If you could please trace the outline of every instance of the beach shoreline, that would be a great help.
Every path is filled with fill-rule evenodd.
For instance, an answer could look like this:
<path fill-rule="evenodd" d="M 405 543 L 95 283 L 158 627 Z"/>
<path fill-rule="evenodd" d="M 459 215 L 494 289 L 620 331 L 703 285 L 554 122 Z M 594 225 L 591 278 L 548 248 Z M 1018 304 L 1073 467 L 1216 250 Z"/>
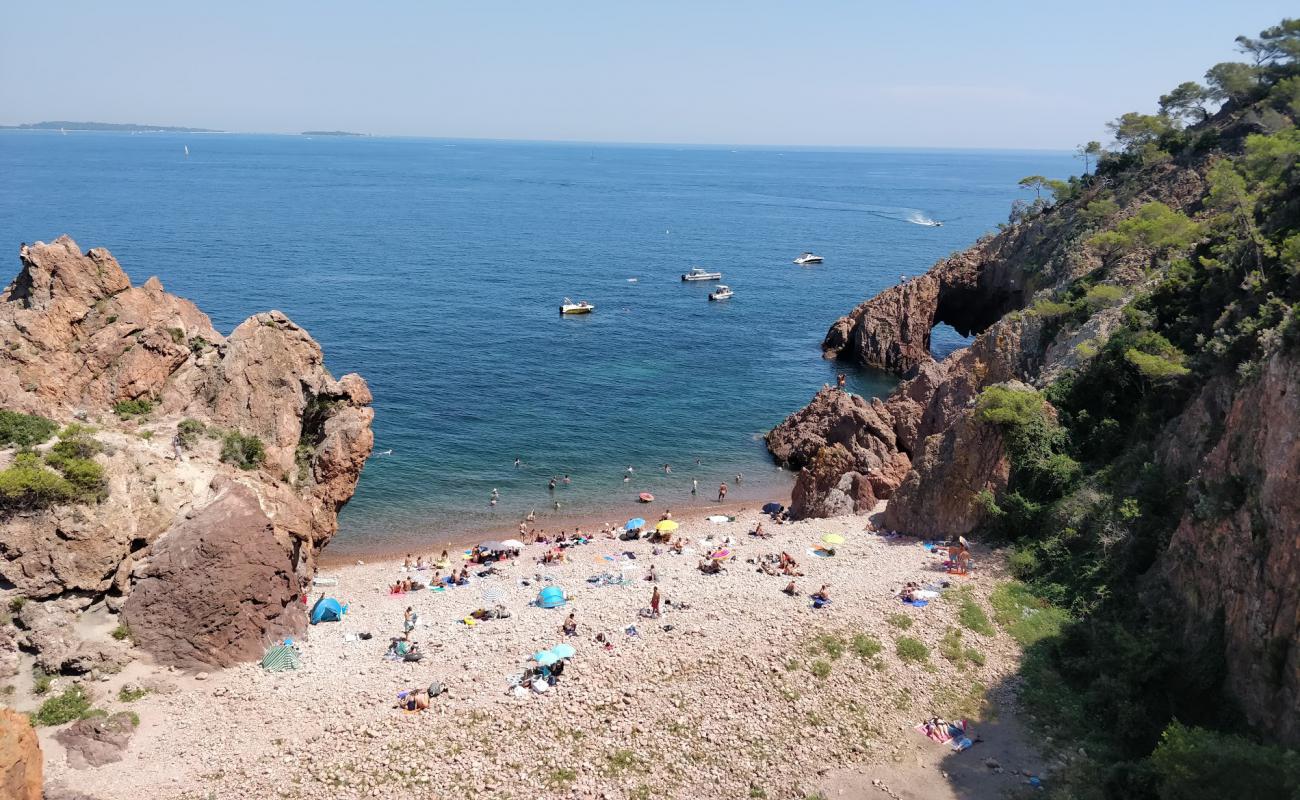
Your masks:
<path fill-rule="evenodd" d="M 653 503 L 642 503 L 632 500 L 604 505 L 598 510 L 568 513 L 538 508 L 536 520 L 528 527 L 552 536 L 562 531 L 594 532 L 607 525 L 622 527 L 627 520 L 638 516 L 654 522 L 666 511 L 671 511 L 676 520 L 698 520 L 714 514 L 735 515 L 773 501 L 789 506 L 792 481 L 762 482 L 755 481 L 753 486 L 746 484 L 742 488 L 743 497 L 716 502 L 717 485 L 706 488 L 702 485 L 700 494 L 666 500 L 658 496 Z M 441 533 L 422 533 L 411 531 L 376 537 L 365 537 L 355 534 L 338 541 L 339 534 L 317 557 L 318 568 L 333 568 L 362 561 L 401 560 L 406 554 L 431 556 L 445 548 L 469 546 L 485 541 L 518 538 L 521 518 L 496 524 L 475 524 Z"/>
<path fill-rule="evenodd" d="M 1000 555 L 975 545 L 979 572 L 959 581 L 944 574 L 941 556 L 911 537 L 878 535 L 863 515 L 776 524 L 747 501 L 724 506 L 732 520 L 715 524 L 700 514 L 673 513 L 689 546 L 682 556 L 647 541 L 600 538 L 565 550 L 563 562 L 538 563 L 549 545 L 534 544 L 484 578 L 472 570 L 469 585 L 393 595 L 389 586 L 405 575 L 399 557 L 323 567 L 311 599 L 326 593 L 348 606 L 341 621 L 311 626 L 299 642 L 301 668 L 272 674 L 253 662 L 202 674 L 152 666 L 143 660 L 86 685 L 98 707 L 136 713 L 142 721 L 122 763 L 72 770 L 53 728 L 39 729 L 50 779 L 107 800 L 203 798 L 409 797 L 414 792 L 488 797 L 745 796 L 755 786 L 771 797 L 793 797 L 884 774 L 897 786 L 914 780 L 921 798 L 993 798 L 1013 784 L 1011 774 L 981 776 L 979 793 L 956 792 L 946 779 L 946 759 L 1006 757 L 1001 736 L 959 756 L 913 732 L 915 723 L 936 714 L 978 717 L 988 696 L 1006 718 L 1012 711 L 1019 649 L 1007 635 L 965 631 L 965 645 L 982 653 L 979 663 L 955 664 L 939 657 L 943 637 L 959 626 L 959 603 L 940 598 L 924 609 L 902 605 L 894 595 L 906 581 L 952 581 L 981 606 L 1005 572 Z M 534 653 L 564 641 L 577 650 L 559 683 L 544 694 L 512 695 L 508 686 Z M 427 655 L 419 664 L 384 660 L 390 638 L 401 635 L 404 608 L 420 615 L 411 636 Z M 394 709 L 396 693 L 435 681 L 450 689 L 425 712 L 411 715 Z M 801 577 L 762 573 L 756 562 L 785 551 L 795 557 Z M 895 654 L 895 641 L 906 634 L 934 653 L 914 662 Z M 732 555 L 721 575 L 702 575 L 696 565 L 720 547 Z M 544 586 L 561 586 L 569 600 L 560 610 L 532 604 Z M 511 617 L 467 624 L 471 611 L 500 604 Z M 832 559 L 812 554 L 827 533 L 844 537 Z M 148 687 L 145 697 L 128 703 L 117 696 L 125 684 Z M 834 603 L 815 609 L 807 596 L 827 584 Z M 648 615 L 650 594 L 657 586 L 664 598 L 663 616 Z M 569 612 L 576 616 L 578 635 L 566 638 L 559 628 Z M 748 535 L 760 521 L 771 539 Z M 902 614 L 912 620 L 905 632 L 893 620 Z M 1037 756 L 1016 755 L 1017 762 L 1038 765 Z M 780 592 L 793 579 L 794 596 Z"/>

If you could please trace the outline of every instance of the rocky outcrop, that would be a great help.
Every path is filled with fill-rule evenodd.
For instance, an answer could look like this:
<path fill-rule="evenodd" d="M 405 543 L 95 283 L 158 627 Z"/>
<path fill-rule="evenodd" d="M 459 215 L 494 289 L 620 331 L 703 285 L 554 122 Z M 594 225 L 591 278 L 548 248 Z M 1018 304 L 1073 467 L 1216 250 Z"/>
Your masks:
<path fill-rule="evenodd" d="M 136 644 L 154 653 L 161 662 L 184 667 L 223 666 L 260 657 L 271 641 L 301 632 L 307 620 L 290 538 L 278 533 L 251 490 L 227 480 L 220 486 L 217 498 L 167 531 L 154 547 L 148 559 L 135 569 L 134 587 L 122 611 Z"/>
<path fill-rule="evenodd" d="M 135 731 L 135 722 L 131 714 L 123 712 L 106 717 L 94 717 L 78 720 L 54 736 L 65 749 L 68 765 L 74 769 L 87 769 L 121 761 Z"/>
<path fill-rule="evenodd" d="M 1186 636 L 1189 642 L 1221 651 L 1226 659 L 1226 686 L 1250 722 L 1279 741 L 1300 742 L 1300 586 L 1295 577 L 1300 574 L 1300 355 L 1294 350 L 1273 355 L 1258 380 L 1239 389 L 1221 424 L 1211 427 L 1219 436 L 1200 463 L 1193 484 L 1194 499 L 1173 536 L 1163 563 L 1170 591 L 1181 599 L 1188 615 Z M 1211 396 L 1190 406 L 1194 415 L 1200 406 L 1216 407 L 1219 387 L 1211 386 L 1203 393 Z M 1211 641 L 1221 630 L 1224 642 Z"/>
<path fill-rule="evenodd" d="M 105 471 L 108 487 L 102 502 L 63 505 L 34 512 L 9 512 L 0 525 L 0 577 L 24 597 L 104 599 L 115 609 L 127 604 L 138 581 L 151 580 L 149 609 L 179 633 L 175 636 L 142 639 L 146 647 L 166 647 L 163 657 L 178 650 L 176 636 L 202 633 L 204 643 L 182 651 L 186 663 L 230 663 L 219 649 L 227 645 L 242 658 L 253 656 L 252 639 L 276 637 L 303 624 L 284 588 L 311 574 L 317 554 L 337 530 L 337 512 L 352 494 L 372 446 L 370 392 L 359 375 L 330 376 L 320 348 L 305 331 L 278 311 L 257 314 L 223 337 L 193 303 L 166 293 L 157 277 L 135 287 L 107 250 L 82 251 L 66 236 L 53 243 L 23 246 L 21 273 L 0 295 L 0 408 L 92 424 L 103 451 L 93 458 Z M 170 580 L 188 579 L 198 573 L 209 574 L 200 584 L 249 604 L 242 613 L 187 628 L 179 620 L 191 610 L 179 593 L 162 591 Z M 231 434 L 257 438 L 265 449 L 262 462 L 249 470 L 221 460 L 222 438 Z M 96 655 L 73 642 L 44 659 L 68 671 L 92 662 Z M 199 530 L 225 515 L 242 520 L 243 540 Z M 180 447 L 175 439 L 181 420 L 193 420 L 209 432 Z M 122 401 L 146 401 L 149 413 L 123 420 L 113 410 Z M 261 515 L 256 524 L 231 510 L 235 504 Z M 252 560 L 246 574 L 233 566 L 245 556 Z M 136 614 L 142 632 L 152 623 Z M 12 457 L 0 450 L 0 469 Z M 213 574 L 229 585 L 212 585 Z M 178 553 L 191 560 L 181 568 Z"/>
<path fill-rule="evenodd" d="M 7 800 L 41 800 L 43 788 L 43 758 L 37 737 L 26 716 L 7 708 L 0 708 L 0 798 Z"/>

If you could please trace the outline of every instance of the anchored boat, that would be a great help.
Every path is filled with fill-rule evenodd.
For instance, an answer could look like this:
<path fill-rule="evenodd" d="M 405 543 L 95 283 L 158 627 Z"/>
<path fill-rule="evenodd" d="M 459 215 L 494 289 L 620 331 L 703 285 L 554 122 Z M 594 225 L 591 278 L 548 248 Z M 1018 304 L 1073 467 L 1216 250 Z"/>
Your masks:
<path fill-rule="evenodd" d="M 587 314 L 595 310 L 595 306 L 585 301 L 579 301 L 575 303 L 566 297 L 560 307 L 560 314 L 565 315 Z"/>
<path fill-rule="evenodd" d="M 810 252 L 805 252 L 792 262 L 798 265 L 802 265 L 822 263 L 824 261 L 823 257 L 814 254 Z"/>
<path fill-rule="evenodd" d="M 710 301 L 718 301 L 728 299 L 732 297 L 734 293 L 727 285 L 720 285 L 707 296 Z"/>
<path fill-rule="evenodd" d="M 722 272 L 710 272 L 701 267 L 694 267 L 689 272 L 682 274 L 681 281 L 707 281 L 722 280 Z"/>

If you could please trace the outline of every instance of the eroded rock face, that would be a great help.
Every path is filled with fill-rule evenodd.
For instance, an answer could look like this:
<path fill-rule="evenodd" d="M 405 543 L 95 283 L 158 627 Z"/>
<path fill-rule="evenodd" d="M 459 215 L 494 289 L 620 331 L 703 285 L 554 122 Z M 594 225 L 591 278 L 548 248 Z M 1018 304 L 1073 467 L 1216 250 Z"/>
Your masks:
<path fill-rule="evenodd" d="M 8 514 L 0 524 L 0 576 L 28 598 L 105 598 L 112 609 L 124 605 L 141 575 L 160 582 L 183 574 L 175 561 L 151 574 L 150 563 L 158 553 L 186 553 L 188 571 L 212 570 L 231 583 L 226 592 L 259 608 L 204 630 L 205 642 L 184 656 L 191 663 L 230 663 L 219 648 L 230 645 L 244 658 L 253 656 L 250 625 L 266 625 L 260 633 L 280 635 L 301 622 L 295 615 L 267 610 L 285 599 L 279 585 L 311 574 L 317 554 L 337 530 L 337 512 L 350 498 L 373 444 L 371 394 L 357 374 L 334 379 L 325 368 L 321 349 L 307 333 L 279 312 L 257 314 L 223 337 L 192 302 L 167 294 L 156 277 L 136 287 L 107 250 L 81 251 L 69 237 L 21 248 L 22 272 L 0 295 L 0 407 L 47 416 L 61 423 L 79 420 L 92 424 L 104 451 L 95 457 L 110 484 L 104 502 L 61 506 L 39 512 Z M 259 510 L 263 521 L 245 526 L 246 540 L 201 535 L 202 547 L 163 544 L 173 535 L 185 542 L 195 535 L 193 522 L 229 510 L 232 497 Z M 267 455 L 259 468 L 248 470 L 220 461 L 221 437 L 230 431 L 260 439 Z M 105 654 L 86 651 L 75 641 L 44 658 L 75 670 Z M 185 451 L 173 442 L 181 420 L 195 419 L 214 432 Z M 232 566 L 244 550 L 251 554 L 261 577 L 281 582 L 257 588 Z M 122 421 L 112 412 L 115 402 L 150 400 L 154 409 L 139 420 Z M 157 612 L 182 597 L 154 589 L 150 606 Z M 0 468 L 12 455 L 0 452 Z M 281 572 L 298 572 L 288 581 Z"/>
<path fill-rule="evenodd" d="M 1273 355 L 1257 382 L 1239 389 L 1222 423 L 1220 437 L 1202 461 L 1194 485 L 1197 500 L 1179 524 L 1162 561 L 1170 590 L 1180 597 L 1189 613 L 1187 640 L 1208 646 L 1221 626 L 1228 687 L 1250 722 L 1282 742 L 1300 742 L 1300 586 L 1295 577 L 1300 574 L 1300 355 L 1292 352 Z"/>
<path fill-rule="evenodd" d="M 41 800 L 43 788 L 43 758 L 37 737 L 26 716 L 8 708 L 0 708 L 0 798 L 7 800 Z"/>
<path fill-rule="evenodd" d="M 977 498 L 981 491 L 1000 492 L 1006 488 L 1010 474 L 1010 465 L 1000 431 L 994 426 L 978 421 L 972 413 L 964 413 L 949 427 L 926 438 L 911 470 L 896 490 L 885 512 L 884 524 L 889 528 L 929 537 L 944 538 L 973 531 L 985 518 L 984 508 Z"/>

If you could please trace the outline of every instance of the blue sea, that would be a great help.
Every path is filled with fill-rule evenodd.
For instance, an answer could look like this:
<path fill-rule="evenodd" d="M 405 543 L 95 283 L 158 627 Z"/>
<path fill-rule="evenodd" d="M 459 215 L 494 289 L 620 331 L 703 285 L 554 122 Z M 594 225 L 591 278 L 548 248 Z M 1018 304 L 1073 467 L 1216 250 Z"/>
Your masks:
<path fill-rule="evenodd" d="M 1003 220 L 1025 174 L 1065 177 L 1075 167 L 1067 153 L 695 147 L 288 136 L 4 131 L 0 133 L 0 247 L 11 253 L 9 274 L 18 272 L 18 243 L 72 235 L 82 247 L 107 246 L 137 282 L 157 273 L 168 290 L 194 300 L 225 333 L 256 311 L 280 308 L 320 341 L 332 373 L 360 372 L 375 395 L 376 448 L 330 550 L 345 556 L 473 531 L 511 531 L 530 508 L 554 518 L 621 512 L 644 490 L 674 508 L 714 498 L 718 482 L 744 475 L 730 499 L 787 499 L 791 479 L 769 460 L 760 437 L 844 367 L 822 360 L 818 344 L 831 323 L 862 300 L 964 247 Z M 721 271 L 736 297 L 712 304 L 710 283 L 683 283 L 678 276 L 694 265 Z M 853 391 L 883 395 L 895 384 L 892 377 L 855 369 L 848 378 Z M 594 315 L 561 318 L 557 308 L 564 297 L 595 303 Z M 963 343 L 952 330 L 937 330 L 933 347 L 940 356 Z M 790 262 L 805 249 L 825 256 L 825 264 L 802 268 Z M 568 474 L 571 482 L 549 492 L 548 478 Z"/>

